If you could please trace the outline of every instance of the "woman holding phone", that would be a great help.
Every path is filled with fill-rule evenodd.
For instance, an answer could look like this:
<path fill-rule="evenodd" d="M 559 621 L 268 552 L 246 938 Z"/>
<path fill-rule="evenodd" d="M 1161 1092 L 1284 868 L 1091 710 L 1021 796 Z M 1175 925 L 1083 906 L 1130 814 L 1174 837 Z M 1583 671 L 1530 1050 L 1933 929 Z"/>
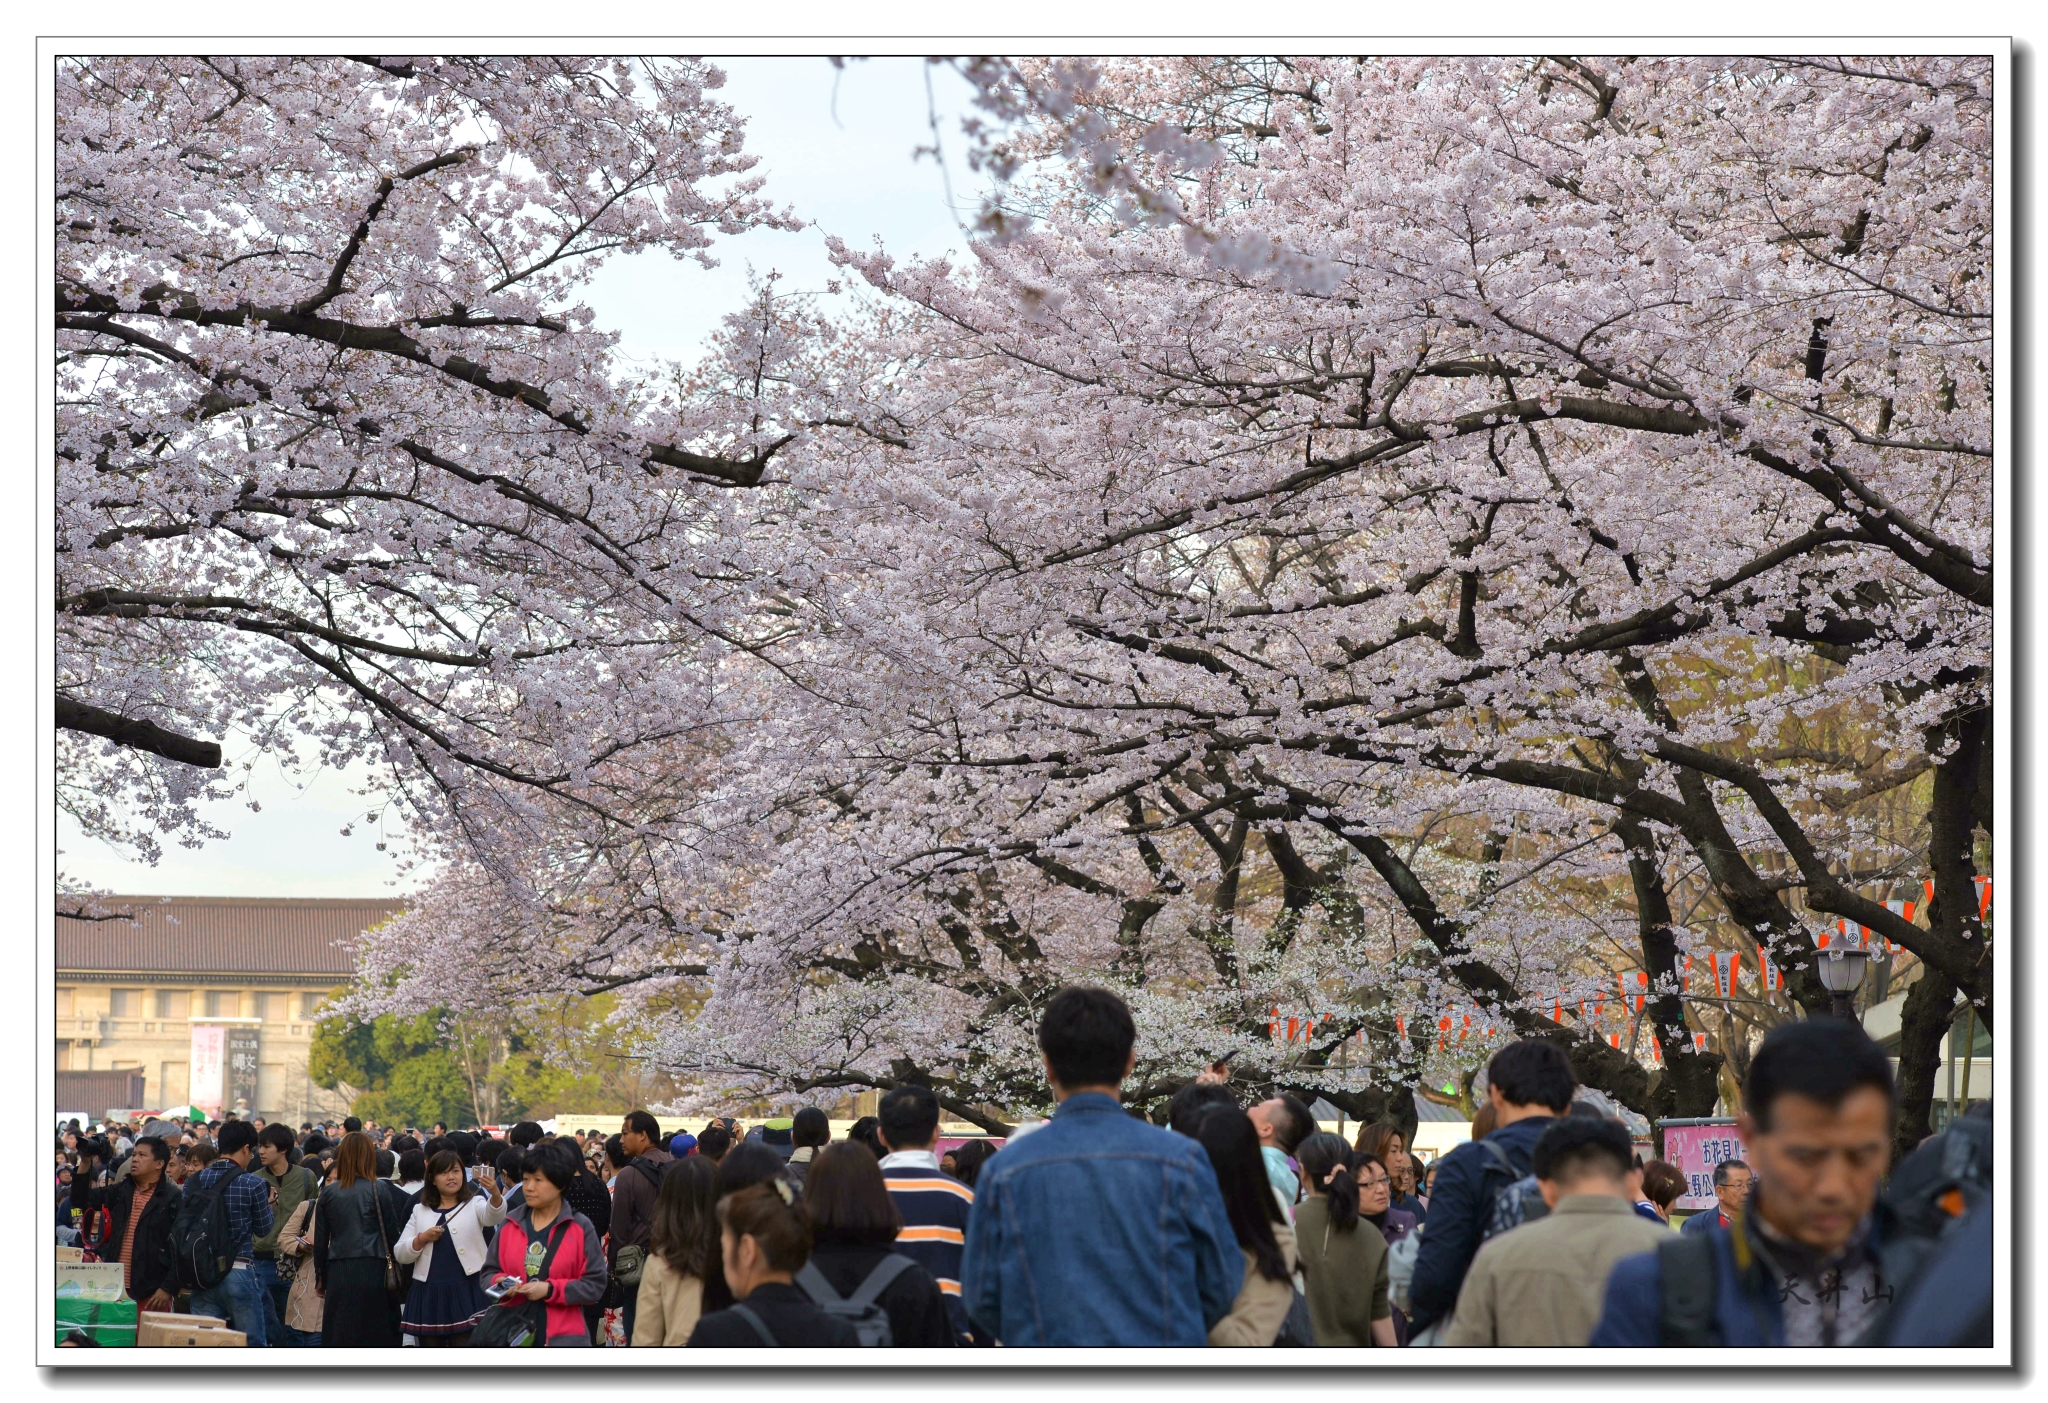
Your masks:
<path fill-rule="evenodd" d="M 412 1285 L 404 1305 L 402 1330 L 420 1346 L 463 1346 L 488 1304 L 478 1280 L 489 1256 L 482 1229 L 505 1221 L 504 1196 L 495 1171 L 488 1165 L 479 1167 L 474 1183 L 467 1178 L 459 1154 L 445 1149 L 432 1156 L 417 1201 L 394 1249 L 398 1262 L 412 1264 Z"/>

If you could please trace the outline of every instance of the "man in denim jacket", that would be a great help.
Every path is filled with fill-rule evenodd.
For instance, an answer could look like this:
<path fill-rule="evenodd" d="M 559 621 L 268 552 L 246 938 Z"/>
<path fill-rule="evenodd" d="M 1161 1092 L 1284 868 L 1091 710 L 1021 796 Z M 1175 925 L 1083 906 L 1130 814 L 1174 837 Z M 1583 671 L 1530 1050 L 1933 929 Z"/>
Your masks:
<path fill-rule="evenodd" d="M 1119 1101 L 1120 1085 L 1134 1065 L 1135 1028 L 1129 1010 L 1115 994 L 1093 987 L 1067 987 L 1049 1002 L 1037 1035 L 1058 1109 L 1050 1120 L 991 1159 L 978 1177 L 962 1267 L 964 1304 L 972 1319 L 1006 1346 L 1204 1346 L 1210 1326 L 1228 1313 L 1242 1283 L 1242 1258 L 1213 1169 L 1200 1144 L 1128 1115 Z"/>

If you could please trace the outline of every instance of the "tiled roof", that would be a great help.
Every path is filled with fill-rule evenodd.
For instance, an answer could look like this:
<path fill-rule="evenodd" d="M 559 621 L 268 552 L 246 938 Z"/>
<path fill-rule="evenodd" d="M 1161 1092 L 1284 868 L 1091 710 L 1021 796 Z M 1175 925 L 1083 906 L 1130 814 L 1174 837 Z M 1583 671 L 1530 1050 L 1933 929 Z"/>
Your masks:
<path fill-rule="evenodd" d="M 402 909 L 402 903 L 390 900 L 124 896 L 103 899 L 106 910 L 133 913 L 134 919 L 80 920 L 59 914 L 56 922 L 57 970 L 75 972 L 346 976 L 353 972 L 352 959 L 343 944 Z"/>

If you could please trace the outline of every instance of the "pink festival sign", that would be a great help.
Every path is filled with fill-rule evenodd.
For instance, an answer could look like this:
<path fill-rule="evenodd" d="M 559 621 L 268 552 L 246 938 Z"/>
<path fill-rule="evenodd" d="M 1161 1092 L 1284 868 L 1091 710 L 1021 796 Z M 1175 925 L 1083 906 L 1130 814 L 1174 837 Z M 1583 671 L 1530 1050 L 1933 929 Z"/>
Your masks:
<path fill-rule="evenodd" d="M 194 1023 L 191 1028 L 189 1098 L 191 1103 L 213 1114 L 218 1114 L 223 1100 L 227 1028 L 219 1024 Z"/>
<path fill-rule="evenodd" d="M 1732 1118 L 1703 1124 L 1662 1123 L 1665 1152 L 1663 1157 L 1685 1176 L 1687 1191 L 1674 1202 L 1675 1209 L 1689 1211 L 1706 1210 L 1717 1206 L 1712 1180 L 1713 1170 L 1718 1163 L 1731 1159 L 1747 1160 L 1746 1149 Z"/>

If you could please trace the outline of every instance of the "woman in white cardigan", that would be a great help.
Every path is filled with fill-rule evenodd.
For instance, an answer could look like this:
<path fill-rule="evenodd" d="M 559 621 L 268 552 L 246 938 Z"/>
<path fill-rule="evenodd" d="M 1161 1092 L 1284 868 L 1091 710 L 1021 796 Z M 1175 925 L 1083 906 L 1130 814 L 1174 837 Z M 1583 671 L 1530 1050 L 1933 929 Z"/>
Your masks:
<path fill-rule="evenodd" d="M 402 1330 L 421 1346 L 463 1346 L 489 1303 L 478 1280 L 489 1256 L 482 1229 L 505 1221 L 504 1198 L 494 1172 L 484 1165 L 472 1183 L 458 1155 L 446 1149 L 435 1154 L 427 1165 L 427 1180 L 394 1249 L 397 1261 L 413 1264 L 413 1280 L 403 1309 Z"/>

